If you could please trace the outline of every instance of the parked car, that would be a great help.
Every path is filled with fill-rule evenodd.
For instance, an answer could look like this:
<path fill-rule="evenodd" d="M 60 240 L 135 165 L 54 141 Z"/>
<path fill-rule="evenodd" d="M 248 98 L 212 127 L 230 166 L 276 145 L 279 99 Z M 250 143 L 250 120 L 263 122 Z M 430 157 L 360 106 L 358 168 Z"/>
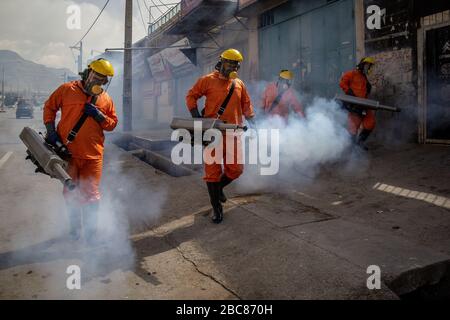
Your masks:
<path fill-rule="evenodd" d="M 34 113 L 33 115 L 34 110 L 33 109 L 33 105 L 31 101 L 29 100 L 24 99 L 20 99 L 17 103 L 16 114 L 16 118 L 18 119 L 22 117 L 25 117 L 34 118 Z"/>

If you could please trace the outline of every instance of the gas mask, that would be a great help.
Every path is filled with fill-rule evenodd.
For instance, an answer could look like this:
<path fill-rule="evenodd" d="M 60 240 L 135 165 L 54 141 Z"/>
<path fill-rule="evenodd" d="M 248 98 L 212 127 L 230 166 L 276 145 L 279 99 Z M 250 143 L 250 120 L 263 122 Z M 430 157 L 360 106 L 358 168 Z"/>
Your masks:
<path fill-rule="evenodd" d="M 216 66 L 216 69 L 224 76 L 230 79 L 236 79 L 238 76 L 238 71 L 240 67 L 240 63 L 238 61 L 223 59 L 221 59 Z"/>
<path fill-rule="evenodd" d="M 104 91 L 103 86 L 109 83 L 108 78 L 108 77 L 100 74 L 92 70 L 88 70 L 87 75 L 88 76 L 83 79 L 84 80 L 84 84 L 83 86 L 85 91 L 90 95 L 98 95 L 102 93 Z"/>
<path fill-rule="evenodd" d="M 277 82 L 277 86 L 278 90 L 283 91 L 287 90 L 292 84 L 292 80 L 285 79 L 280 77 Z"/>
<path fill-rule="evenodd" d="M 363 68 L 362 70 L 365 75 L 370 75 L 372 70 L 373 65 L 368 63 L 364 63 Z"/>

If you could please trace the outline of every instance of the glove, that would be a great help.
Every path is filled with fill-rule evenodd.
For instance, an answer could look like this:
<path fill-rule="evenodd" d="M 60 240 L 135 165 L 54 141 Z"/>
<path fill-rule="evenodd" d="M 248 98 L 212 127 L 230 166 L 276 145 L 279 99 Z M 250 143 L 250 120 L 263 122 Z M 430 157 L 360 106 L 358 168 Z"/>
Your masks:
<path fill-rule="evenodd" d="M 86 103 L 84 107 L 84 113 L 90 116 L 100 123 L 106 119 L 106 116 L 94 105 L 90 103 Z"/>
<path fill-rule="evenodd" d="M 362 108 L 352 105 L 354 104 L 344 103 L 344 107 L 348 110 L 346 111 L 356 114 L 361 117 L 365 116 L 366 114 L 366 110 Z"/>
<path fill-rule="evenodd" d="M 45 124 L 47 131 L 47 133 L 45 139 L 46 142 L 54 147 L 54 149 L 56 152 L 62 159 L 67 160 L 71 157 L 71 153 L 70 152 L 64 143 L 63 143 L 55 129 L 55 125 L 53 121 L 49 123 Z"/>
<path fill-rule="evenodd" d="M 63 144 L 57 132 L 56 133 L 55 124 L 52 122 L 45 124 L 47 132 L 45 139 L 46 142 L 56 147 Z"/>
<path fill-rule="evenodd" d="M 198 109 L 199 108 L 195 108 L 191 110 L 190 111 L 190 112 L 192 116 L 192 118 L 202 118 L 202 117 L 199 112 Z"/>
<path fill-rule="evenodd" d="M 56 131 L 52 131 L 54 132 L 48 132 L 45 141 L 46 139 L 46 142 L 56 147 L 63 143 L 62 142 L 59 136 Z"/>

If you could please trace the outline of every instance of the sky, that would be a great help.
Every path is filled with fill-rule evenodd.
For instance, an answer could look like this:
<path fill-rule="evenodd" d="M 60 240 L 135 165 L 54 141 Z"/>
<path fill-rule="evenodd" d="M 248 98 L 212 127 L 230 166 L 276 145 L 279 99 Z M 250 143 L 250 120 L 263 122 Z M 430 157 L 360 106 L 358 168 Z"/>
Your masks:
<path fill-rule="evenodd" d="M 18 53 L 25 59 L 51 67 L 65 67 L 76 73 L 78 68 L 75 62 L 78 52 L 69 48 L 77 43 L 88 29 L 104 5 L 106 0 L 16 0 L 0 0 L 0 50 L 12 50 Z M 106 48 L 124 47 L 124 22 L 125 0 L 111 0 L 97 22 L 83 41 L 84 67 L 87 60 L 100 53 Z M 161 12 L 166 12 L 172 5 L 157 7 L 153 5 L 172 4 L 181 0 L 133 0 L 133 43 L 147 35 L 147 25 L 150 16 L 145 5 L 151 8 L 153 19 L 160 16 Z M 74 23 L 73 12 L 67 13 L 68 7 L 76 5 L 80 8 L 80 28 L 68 28 L 67 21 Z M 138 1 L 140 6 L 145 26 L 142 21 L 138 5 Z"/>

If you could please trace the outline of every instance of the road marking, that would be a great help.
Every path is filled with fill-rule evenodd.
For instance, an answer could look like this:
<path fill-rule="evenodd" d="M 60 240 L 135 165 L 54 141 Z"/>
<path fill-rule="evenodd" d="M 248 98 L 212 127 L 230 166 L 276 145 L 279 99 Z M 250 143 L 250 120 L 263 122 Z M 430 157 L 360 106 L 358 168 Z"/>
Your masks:
<path fill-rule="evenodd" d="M 11 151 L 7 152 L 0 160 L 0 168 L 5 164 L 8 159 L 9 159 L 13 152 Z"/>

